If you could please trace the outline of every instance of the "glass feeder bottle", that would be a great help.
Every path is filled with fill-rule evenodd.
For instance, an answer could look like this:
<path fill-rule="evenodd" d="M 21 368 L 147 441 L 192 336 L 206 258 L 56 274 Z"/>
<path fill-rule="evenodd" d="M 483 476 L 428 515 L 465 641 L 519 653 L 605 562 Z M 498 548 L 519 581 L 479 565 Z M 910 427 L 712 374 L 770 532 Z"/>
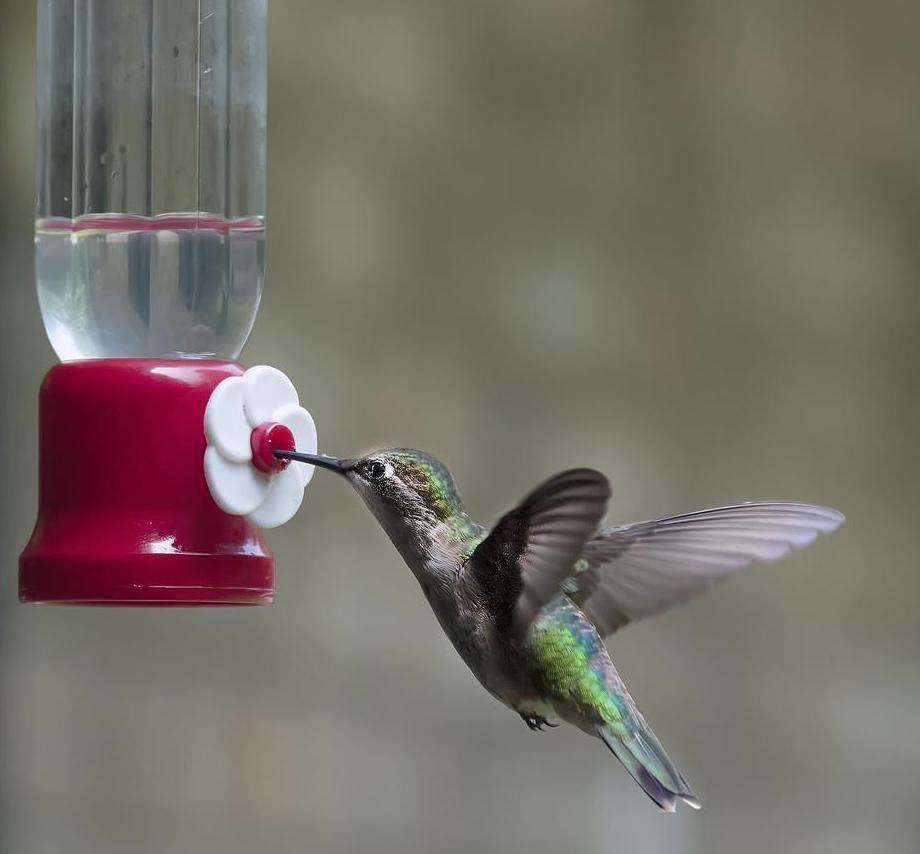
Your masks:
<path fill-rule="evenodd" d="M 36 203 L 36 274 L 40 309 L 51 344 L 61 360 L 122 357 L 238 357 L 254 322 L 263 284 L 266 135 L 266 0 L 204 0 L 194 3 L 154 0 L 38 0 Z"/>

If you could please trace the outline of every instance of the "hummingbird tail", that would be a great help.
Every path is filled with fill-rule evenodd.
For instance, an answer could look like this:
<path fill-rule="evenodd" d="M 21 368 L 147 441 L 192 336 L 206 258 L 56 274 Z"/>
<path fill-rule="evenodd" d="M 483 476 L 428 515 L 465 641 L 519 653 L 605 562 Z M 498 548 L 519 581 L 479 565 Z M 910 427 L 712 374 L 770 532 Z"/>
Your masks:
<path fill-rule="evenodd" d="M 650 798 L 665 812 L 675 812 L 678 798 L 694 809 L 699 809 L 701 805 L 687 782 L 677 770 L 650 728 L 639 718 L 636 728 L 607 725 L 598 728 L 598 735 Z"/>

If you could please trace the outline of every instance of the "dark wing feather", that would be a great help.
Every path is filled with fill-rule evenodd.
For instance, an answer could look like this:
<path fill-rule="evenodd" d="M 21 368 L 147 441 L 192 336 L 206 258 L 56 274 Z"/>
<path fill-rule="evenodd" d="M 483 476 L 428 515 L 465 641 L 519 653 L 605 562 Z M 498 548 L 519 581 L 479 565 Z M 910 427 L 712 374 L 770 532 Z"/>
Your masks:
<path fill-rule="evenodd" d="M 572 574 L 574 565 L 598 527 L 605 513 L 610 494 L 610 486 L 605 476 L 591 469 L 572 469 L 555 476 L 536 488 L 516 507 L 504 515 L 472 555 L 471 561 L 484 582 L 511 573 L 513 582 L 504 586 L 512 598 L 507 603 L 515 632 L 524 633 L 543 606 L 558 593 L 562 582 Z"/>
<path fill-rule="evenodd" d="M 660 612 L 708 588 L 711 583 L 756 561 L 772 561 L 786 556 L 791 550 L 811 543 L 819 533 L 831 532 L 844 521 L 844 515 L 830 508 L 790 502 L 768 502 L 729 506 L 605 529 L 585 547 L 586 567 L 566 583 L 565 588 L 593 622 L 602 636 L 643 617 Z"/>

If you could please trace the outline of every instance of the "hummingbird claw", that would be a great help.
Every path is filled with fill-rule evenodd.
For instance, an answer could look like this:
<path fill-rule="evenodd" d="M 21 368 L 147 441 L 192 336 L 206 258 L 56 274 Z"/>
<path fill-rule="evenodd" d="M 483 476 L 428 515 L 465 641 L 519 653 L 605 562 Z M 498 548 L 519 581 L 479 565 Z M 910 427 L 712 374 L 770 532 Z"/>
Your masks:
<path fill-rule="evenodd" d="M 541 715 L 533 713 L 518 712 L 531 731 L 543 731 L 545 727 L 556 728 L 558 724 L 549 722 L 546 718 Z"/>

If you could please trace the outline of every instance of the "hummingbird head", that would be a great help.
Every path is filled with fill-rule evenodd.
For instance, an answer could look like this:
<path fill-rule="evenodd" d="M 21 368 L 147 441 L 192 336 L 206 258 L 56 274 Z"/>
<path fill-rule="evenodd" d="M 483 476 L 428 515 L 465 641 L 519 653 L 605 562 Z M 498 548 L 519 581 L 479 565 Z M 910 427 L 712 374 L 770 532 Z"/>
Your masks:
<path fill-rule="evenodd" d="M 336 472 L 345 476 L 404 556 L 424 557 L 430 549 L 434 530 L 442 523 L 464 511 L 450 473 L 444 464 L 431 455 L 422 451 L 399 448 L 377 451 L 357 459 L 345 459 L 281 451 L 276 452 L 276 456 L 307 463 Z"/>

